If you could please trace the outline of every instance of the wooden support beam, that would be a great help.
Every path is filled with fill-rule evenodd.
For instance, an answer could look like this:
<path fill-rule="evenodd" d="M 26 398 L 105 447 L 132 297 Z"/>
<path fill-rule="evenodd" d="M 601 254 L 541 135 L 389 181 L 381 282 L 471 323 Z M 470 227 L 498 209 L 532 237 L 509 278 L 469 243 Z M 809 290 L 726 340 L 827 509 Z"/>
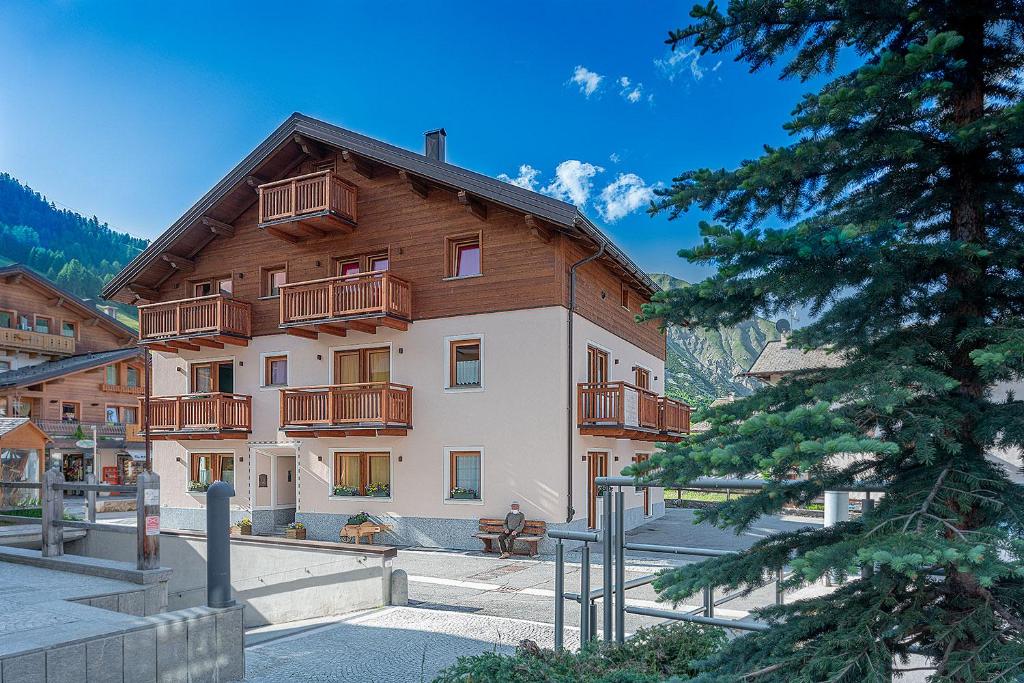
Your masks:
<path fill-rule="evenodd" d="M 285 332 L 290 335 L 296 336 L 309 339 L 318 339 L 318 332 L 301 328 L 290 327 L 285 329 Z"/>
<path fill-rule="evenodd" d="M 174 349 L 196 351 L 201 350 L 201 347 L 195 344 L 180 340 L 169 340 L 164 343 Z"/>
<path fill-rule="evenodd" d="M 334 336 L 343 337 L 347 336 L 347 330 L 342 325 L 326 324 L 316 325 L 316 330 L 321 333 L 329 334 Z"/>
<path fill-rule="evenodd" d="M 196 337 L 191 340 L 197 345 L 210 348 L 222 349 L 224 348 L 224 344 L 215 340 L 211 338 L 203 337 Z"/>
<path fill-rule="evenodd" d="M 464 190 L 458 191 L 458 201 L 467 211 L 481 220 L 487 220 L 487 207 L 478 199 L 472 196 Z"/>
<path fill-rule="evenodd" d="M 170 253 L 164 253 L 160 256 L 164 261 L 170 264 L 174 268 L 186 272 L 192 272 L 195 268 L 195 263 L 193 260 Z"/>
<path fill-rule="evenodd" d="M 426 181 L 404 170 L 399 170 L 398 173 L 400 178 L 405 182 L 406 182 L 411 190 L 422 198 L 426 199 L 429 194 L 429 186 Z"/>
<path fill-rule="evenodd" d="M 226 237 L 233 237 L 235 233 L 235 227 L 217 220 L 205 216 L 200 218 L 200 222 L 210 230 L 215 235 Z"/>
<path fill-rule="evenodd" d="M 134 295 L 149 301 L 154 301 L 159 299 L 159 290 L 136 283 L 132 284 L 128 285 L 127 289 Z"/>
<path fill-rule="evenodd" d="M 401 331 L 408 331 L 408 322 L 385 316 L 379 319 L 378 323 L 382 326 Z"/>
<path fill-rule="evenodd" d="M 21 282 L 23 277 L 22 273 L 17 273 L 6 277 L 5 282 L 8 284 L 17 284 Z"/>
<path fill-rule="evenodd" d="M 258 192 L 258 187 L 263 184 L 265 184 L 269 181 L 259 176 L 255 175 L 249 175 L 244 179 L 244 183 L 248 186 L 253 189 L 254 192 Z"/>
<path fill-rule="evenodd" d="M 530 214 L 526 214 L 524 218 L 527 227 L 535 238 L 545 243 L 549 243 L 551 239 L 552 235 L 551 231 L 539 220 Z"/>
<path fill-rule="evenodd" d="M 287 233 L 275 227 L 264 228 L 266 233 L 291 244 L 296 244 L 302 241 L 299 237 Z"/>
<path fill-rule="evenodd" d="M 296 221 L 294 224 L 297 229 L 309 238 L 318 239 L 324 237 L 327 233 L 304 221 Z"/>
<path fill-rule="evenodd" d="M 151 350 L 156 351 L 166 352 L 173 353 L 177 350 L 173 348 L 164 344 L 150 343 L 145 343 L 145 346 Z"/>
<path fill-rule="evenodd" d="M 342 150 L 342 157 L 343 161 L 352 165 L 355 171 L 367 179 L 372 179 L 376 174 L 376 168 L 373 163 L 346 150 Z"/>
<path fill-rule="evenodd" d="M 376 325 L 368 322 L 353 320 L 344 322 L 345 327 L 357 331 L 363 332 L 369 334 L 376 334 Z"/>
<path fill-rule="evenodd" d="M 98 318 L 91 318 L 85 322 L 86 325 L 90 327 L 94 327 L 98 325 L 100 321 Z"/>
<path fill-rule="evenodd" d="M 227 335 L 222 335 L 212 338 L 219 342 L 235 346 L 248 346 L 249 343 L 247 339 L 240 338 Z"/>
<path fill-rule="evenodd" d="M 324 158 L 325 154 L 323 147 L 318 143 L 300 134 L 293 134 L 293 141 L 299 146 L 303 153 L 316 159 Z"/>

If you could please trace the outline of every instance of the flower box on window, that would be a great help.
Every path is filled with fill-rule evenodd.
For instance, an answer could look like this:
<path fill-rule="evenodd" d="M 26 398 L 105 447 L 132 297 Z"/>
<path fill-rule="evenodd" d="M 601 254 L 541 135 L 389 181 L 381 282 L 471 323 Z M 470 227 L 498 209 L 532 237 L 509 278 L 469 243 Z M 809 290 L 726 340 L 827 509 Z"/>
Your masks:
<path fill-rule="evenodd" d="M 189 481 L 187 487 L 189 492 L 206 492 L 209 488 L 210 484 L 196 481 Z"/>
<path fill-rule="evenodd" d="M 371 483 L 366 488 L 366 495 L 372 497 L 390 497 L 390 488 L 389 484 L 381 483 Z"/>
<path fill-rule="evenodd" d="M 479 499 L 479 493 L 476 491 L 471 489 L 455 487 L 450 491 L 450 498 L 454 500 L 475 500 Z"/>
<path fill-rule="evenodd" d="M 343 486 L 335 486 L 333 490 L 333 496 L 344 496 L 348 497 L 360 495 L 359 490 L 353 487 Z"/>

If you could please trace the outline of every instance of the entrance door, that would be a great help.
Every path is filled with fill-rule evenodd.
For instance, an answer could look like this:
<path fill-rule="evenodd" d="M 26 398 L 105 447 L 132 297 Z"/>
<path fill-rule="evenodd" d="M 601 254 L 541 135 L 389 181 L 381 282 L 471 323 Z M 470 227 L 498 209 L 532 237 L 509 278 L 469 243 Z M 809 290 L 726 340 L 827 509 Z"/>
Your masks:
<path fill-rule="evenodd" d="M 334 384 L 353 384 L 375 382 L 390 382 L 390 347 L 344 350 L 335 351 L 334 378 Z"/>
<path fill-rule="evenodd" d="M 66 482 L 79 482 L 84 481 L 85 475 L 85 459 L 84 454 L 77 453 L 65 454 L 62 457 L 62 472 Z M 83 491 L 73 490 L 67 490 L 64 495 L 82 495 Z"/>
<path fill-rule="evenodd" d="M 607 352 L 592 346 L 588 346 L 587 350 L 588 356 L 588 368 L 587 379 L 588 383 L 602 383 L 608 381 L 609 355 Z"/>
<path fill-rule="evenodd" d="M 608 454 L 604 452 L 588 452 L 588 528 L 593 529 L 597 528 L 597 516 L 598 486 L 595 478 L 607 476 L 608 470 Z M 610 495 L 610 492 L 606 490 L 604 495 Z"/>
<path fill-rule="evenodd" d="M 644 516 L 651 516 L 650 491 L 650 487 L 643 487 L 644 509 Z M 633 461 L 638 464 L 644 462 L 650 458 L 649 454 L 637 454 L 633 457 Z"/>

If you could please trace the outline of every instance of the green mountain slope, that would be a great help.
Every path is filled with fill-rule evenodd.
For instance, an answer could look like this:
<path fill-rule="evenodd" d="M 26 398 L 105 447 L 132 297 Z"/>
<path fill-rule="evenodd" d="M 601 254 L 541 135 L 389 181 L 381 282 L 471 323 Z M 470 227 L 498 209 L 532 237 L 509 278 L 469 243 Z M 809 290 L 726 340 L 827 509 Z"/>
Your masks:
<path fill-rule="evenodd" d="M 0 264 L 16 262 L 26 265 L 66 289 L 84 298 L 98 300 L 100 291 L 106 282 L 147 245 L 147 241 L 114 230 L 94 217 L 88 219 L 72 211 L 58 208 L 51 202 L 7 173 L 0 173 Z M 119 311 L 118 319 L 134 326 L 135 311 L 131 307 L 115 304 Z"/>
<path fill-rule="evenodd" d="M 716 398 L 727 396 L 731 393 L 747 395 L 758 385 L 756 380 L 735 377 L 739 373 L 747 370 L 766 343 L 779 338 L 774 323 L 762 318 L 755 318 L 737 326 L 713 330 L 693 329 L 672 326 L 667 331 L 666 387 L 669 395 L 686 401 L 696 407 L 704 407 Z M 651 274 L 652 279 L 664 289 L 685 288 L 689 283 L 665 274 Z"/>

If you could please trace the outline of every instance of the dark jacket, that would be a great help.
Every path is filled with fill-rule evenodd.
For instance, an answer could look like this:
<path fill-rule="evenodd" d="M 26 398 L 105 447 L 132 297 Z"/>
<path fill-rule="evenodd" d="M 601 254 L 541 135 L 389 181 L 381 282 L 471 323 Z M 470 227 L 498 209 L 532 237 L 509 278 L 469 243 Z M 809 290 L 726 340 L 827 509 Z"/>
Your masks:
<path fill-rule="evenodd" d="M 510 511 L 505 517 L 504 526 L 506 534 L 511 532 L 520 533 L 523 529 L 525 525 L 525 516 L 522 512 L 515 513 Z"/>

